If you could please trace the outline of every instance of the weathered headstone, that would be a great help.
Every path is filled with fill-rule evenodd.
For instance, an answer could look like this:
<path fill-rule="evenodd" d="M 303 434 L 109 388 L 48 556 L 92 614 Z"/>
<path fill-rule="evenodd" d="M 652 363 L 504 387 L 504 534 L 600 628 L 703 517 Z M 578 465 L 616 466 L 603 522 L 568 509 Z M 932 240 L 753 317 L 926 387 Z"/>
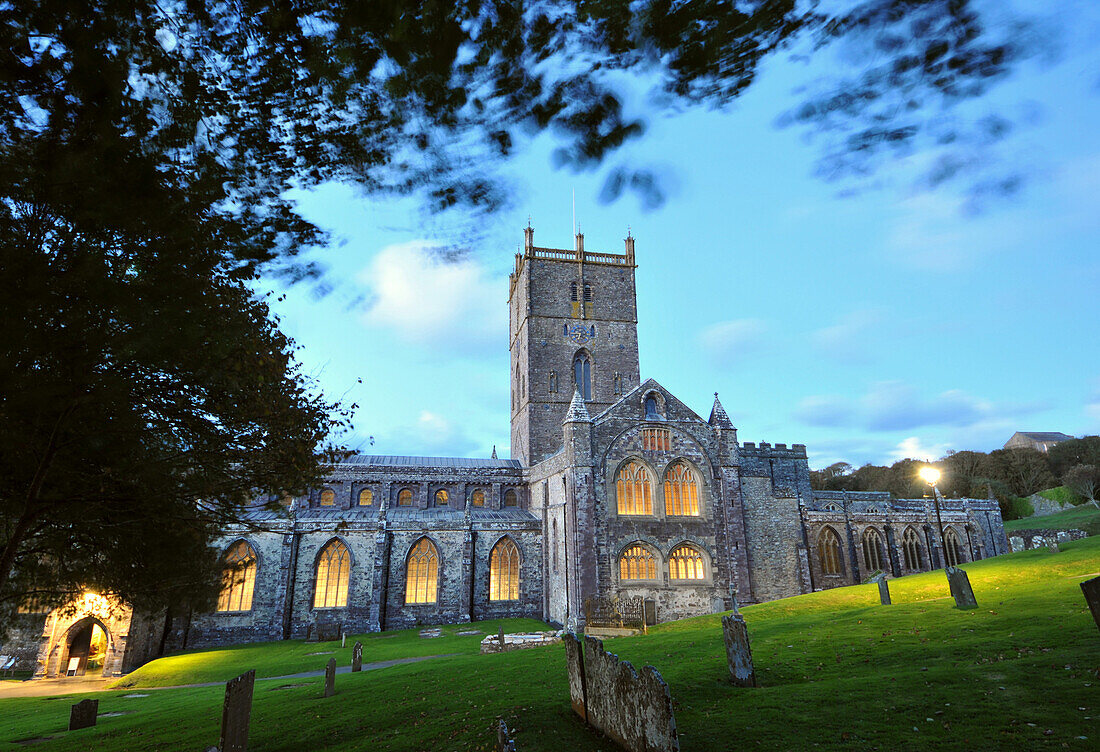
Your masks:
<path fill-rule="evenodd" d="M 1100 630 L 1100 577 L 1096 577 L 1079 583 L 1087 603 L 1091 611 L 1098 628 Z"/>
<path fill-rule="evenodd" d="M 1051 553 L 1058 553 L 1060 551 L 1057 538 L 1054 536 L 1045 536 L 1044 541 L 1046 546 Z"/>
<path fill-rule="evenodd" d="M 1013 536 L 1008 539 L 1013 552 L 1017 552 L 1021 551 L 1025 549 L 1025 542 L 1023 537 L 1017 536 Z"/>
<path fill-rule="evenodd" d="M 739 614 L 723 615 L 722 622 L 730 680 L 735 685 L 741 687 L 756 687 L 754 668 L 747 630 L 743 617 Z"/>
<path fill-rule="evenodd" d="M 71 731 L 95 726 L 98 712 L 98 699 L 86 699 L 71 706 L 69 729 Z"/>
<path fill-rule="evenodd" d="M 499 629 L 498 638 L 498 648 L 500 652 L 503 652 L 505 648 L 505 634 L 503 625 L 501 625 Z"/>
<path fill-rule="evenodd" d="M 351 672 L 360 672 L 362 669 L 362 655 L 363 647 L 362 642 L 358 641 L 353 645 Z"/>
<path fill-rule="evenodd" d="M 226 683 L 221 730 L 221 738 L 219 746 L 221 752 L 246 752 L 249 732 L 255 673 L 253 669 Z"/>
<path fill-rule="evenodd" d="M 497 735 L 497 748 L 498 752 L 516 752 L 516 747 L 509 730 L 504 720 L 500 719 L 498 724 Z"/>
<path fill-rule="evenodd" d="M 566 650 L 567 668 L 572 708 L 586 723 L 588 722 L 587 711 L 585 703 L 586 694 L 584 685 L 585 679 L 582 646 L 576 635 L 571 632 L 566 632 L 562 638 Z"/>
<path fill-rule="evenodd" d="M 949 583 L 951 595 L 955 598 L 957 608 L 964 610 L 977 608 L 978 606 L 966 572 L 958 567 L 947 567 L 946 572 Z"/>
<path fill-rule="evenodd" d="M 878 587 L 881 605 L 891 605 L 892 603 L 888 584 L 886 578 L 880 578 L 878 581 Z"/>
<path fill-rule="evenodd" d="M 324 691 L 324 697 L 332 697 L 335 693 L 335 688 L 336 662 L 335 658 L 331 658 L 326 665 Z"/>
<path fill-rule="evenodd" d="M 347 636 L 345 632 L 341 632 L 341 648 L 345 648 L 346 646 L 346 636 Z"/>

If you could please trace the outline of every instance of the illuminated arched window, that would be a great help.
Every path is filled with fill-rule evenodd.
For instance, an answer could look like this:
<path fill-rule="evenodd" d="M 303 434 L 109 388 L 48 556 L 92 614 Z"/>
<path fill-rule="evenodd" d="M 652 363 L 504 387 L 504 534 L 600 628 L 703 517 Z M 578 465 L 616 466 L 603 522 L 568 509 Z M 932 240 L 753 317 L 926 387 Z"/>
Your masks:
<path fill-rule="evenodd" d="M 622 554 L 619 561 L 620 567 L 620 579 L 625 580 L 653 580 L 657 578 L 656 558 L 650 550 L 641 545 L 632 545 Z"/>
<path fill-rule="evenodd" d="M 333 506 L 335 502 L 335 492 L 331 489 L 326 488 L 321 491 L 320 498 L 320 506 Z"/>
<path fill-rule="evenodd" d="M 666 514 L 672 516 L 699 516 L 699 510 L 698 489 L 695 475 L 684 462 L 676 462 L 667 470 L 664 481 L 664 487 Z"/>
<path fill-rule="evenodd" d="M 479 489 L 473 491 L 471 499 L 471 504 L 474 506 L 483 507 L 485 504 L 485 495 L 483 490 Z"/>
<path fill-rule="evenodd" d="M 957 566 L 963 561 L 961 544 L 957 534 L 952 528 L 947 528 L 944 533 L 944 555 L 948 566 Z"/>
<path fill-rule="evenodd" d="M 398 492 L 398 506 L 411 506 L 413 502 L 413 495 L 411 489 L 403 488 Z"/>
<path fill-rule="evenodd" d="M 503 502 L 505 507 L 518 507 L 518 497 L 516 491 L 512 489 L 510 489 L 505 492 Z"/>
<path fill-rule="evenodd" d="M 371 506 L 373 503 L 373 494 L 371 489 L 362 489 L 359 494 L 358 499 L 358 504 L 361 506 Z"/>
<path fill-rule="evenodd" d="M 903 535 L 903 553 L 905 568 L 912 570 L 918 570 L 923 568 L 921 559 L 919 537 L 915 530 L 911 527 L 906 529 Z"/>
<path fill-rule="evenodd" d="M 407 561 L 407 577 L 405 602 L 410 604 L 423 603 L 435 603 L 437 599 L 438 571 L 438 553 L 431 541 L 426 538 L 421 538 L 409 553 Z"/>
<path fill-rule="evenodd" d="M 257 565 L 257 558 L 254 551 L 247 542 L 241 540 L 231 546 L 224 557 L 224 565 L 222 573 L 222 586 L 216 610 L 220 612 L 237 611 L 247 611 L 251 609 Z"/>
<path fill-rule="evenodd" d="M 449 495 L 447 491 L 442 489 L 436 491 L 434 498 L 436 506 L 447 506 L 449 502 Z"/>
<path fill-rule="evenodd" d="M 827 575 L 839 575 L 842 571 L 841 567 L 840 542 L 835 532 L 830 528 L 826 527 L 820 533 L 818 544 L 820 564 L 823 573 Z"/>
<path fill-rule="evenodd" d="M 347 595 L 350 571 L 350 556 L 347 548 L 340 540 L 333 540 L 322 550 L 317 562 L 314 605 L 315 608 L 331 608 L 347 606 Z"/>
<path fill-rule="evenodd" d="M 503 538 L 492 549 L 490 557 L 490 593 L 489 597 L 491 601 L 510 601 L 519 599 L 519 581 L 520 561 L 518 549 L 513 541 L 507 538 Z"/>
<path fill-rule="evenodd" d="M 616 481 L 617 504 L 618 514 L 623 515 L 652 515 L 653 511 L 651 478 L 645 467 L 638 462 L 630 461 L 620 468 Z"/>
<path fill-rule="evenodd" d="M 591 362 L 587 354 L 580 353 L 575 356 L 574 363 L 574 382 L 583 400 L 591 400 Z"/>
<path fill-rule="evenodd" d="M 864 533 L 862 537 L 862 544 L 865 567 L 868 572 L 883 570 L 882 549 L 882 544 L 881 537 L 875 528 L 868 528 Z"/>
<path fill-rule="evenodd" d="M 691 580 L 700 580 L 705 579 L 704 561 L 702 553 L 693 547 L 686 545 L 681 545 L 672 551 L 669 558 L 670 579 Z"/>

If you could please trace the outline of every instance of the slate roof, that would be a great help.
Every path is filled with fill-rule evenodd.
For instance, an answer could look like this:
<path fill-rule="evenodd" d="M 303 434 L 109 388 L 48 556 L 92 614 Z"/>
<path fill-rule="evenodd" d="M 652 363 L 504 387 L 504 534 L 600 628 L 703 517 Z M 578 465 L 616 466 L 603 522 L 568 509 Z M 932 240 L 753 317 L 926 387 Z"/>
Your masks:
<path fill-rule="evenodd" d="M 522 469 L 520 461 L 512 459 L 493 459 L 471 458 L 434 457 L 389 455 L 369 455 L 355 454 L 340 462 L 336 467 L 347 466 L 368 466 L 414 468 L 509 468 Z"/>
<path fill-rule="evenodd" d="M 1072 439 L 1075 437 L 1059 432 L 1017 432 L 1020 435 L 1036 441 L 1063 441 Z"/>

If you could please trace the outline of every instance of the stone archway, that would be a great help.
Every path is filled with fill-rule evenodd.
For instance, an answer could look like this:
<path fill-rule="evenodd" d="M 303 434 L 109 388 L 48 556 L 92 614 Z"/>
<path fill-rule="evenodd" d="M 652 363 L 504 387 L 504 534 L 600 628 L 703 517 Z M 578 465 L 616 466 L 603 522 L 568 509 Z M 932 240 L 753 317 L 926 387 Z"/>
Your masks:
<path fill-rule="evenodd" d="M 58 643 L 59 654 L 58 669 L 58 676 L 80 676 L 105 675 L 107 668 L 107 658 L 114 641 L 108 627 L 96 617 L 87 616 L 74 623 Z"/>
<path fill-rule="evenodd" d="M 34 678 L 58 678 L 68 676 L 120 676 L 126 659 L 133 618 L 132 608 L 112 598 L 86 592 L 66 606 L 57 608 L 47 616 Z"/>

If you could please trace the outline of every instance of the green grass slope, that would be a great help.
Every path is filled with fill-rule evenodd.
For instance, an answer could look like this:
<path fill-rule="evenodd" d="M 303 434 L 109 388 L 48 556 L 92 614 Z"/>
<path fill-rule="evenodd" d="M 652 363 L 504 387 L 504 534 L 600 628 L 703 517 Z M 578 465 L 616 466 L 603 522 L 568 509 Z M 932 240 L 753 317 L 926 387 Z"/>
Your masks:
<path fill-rule="evenodd" d="M 1100 535 L 1100 509 L 1089 504 L 1068 509 L 1049 515 L 1041 517 L 1031 517 L 1014 520 L 1005 521 L 1004 526 L 1006 531 L 1010 536 L 1014 531 L 1030 529 L 1054 529 L 1058 530 L 1081 529 L 1092 535 Z"/>
<path fill-rule="evenodd" d="M 682 750 L 802 749 L 963 750 L 1096 749 L 1100 740 L 1100 635 L 1082 597 L 1079 582 L 1100 573 L 1100 537 L 1066 544 L 1061 553 L 1028 551 L 966 565 L 981 608 L 964 612 L 953 608 L 942 571 L 891 581 L 894 606 L 879 606 L 875 586 L 856 586 L 744 608 L 761 687 L 741 690 L 729 686 L 718 614 L 661 625 L 645 636 L 607 641 L 606 646 L 637 665 L 654 664 L 671 686 Z M 586 729 L 570 710 L 563 649 L 556 647 L 493 655 L 466 654 L 337 677 L 337 696 L 323 699 L 320 679 L 256 682 L 250 750 L 491 750 L 492 726 L 502 716 L 515 728 L 520 750 L 612 750 L 615 746 Z M 102 718 L 95 729 L 65 733 L 70 699 L 0 700 L 0 749 L 21 749 L 33 739 L 37 750 L 166 750 L 199 749 L 217 742 L 223 690 L 214 688 L 175 689 L 99 693 L 100 711 L 123 714 Z M 174 671 L 147 666 L 148 679 L 177 684 L 195 680 L 194 668 L 177 662 Z M 388 639 L 394 654 L 438 642 L 399 635 Z M 296 649 L 281 643 L 255 647 L 254 658 Z M 346 664 L 350 648 L 335 654 Z M 318 669 L 329 656 L 314 656 Z"/>

